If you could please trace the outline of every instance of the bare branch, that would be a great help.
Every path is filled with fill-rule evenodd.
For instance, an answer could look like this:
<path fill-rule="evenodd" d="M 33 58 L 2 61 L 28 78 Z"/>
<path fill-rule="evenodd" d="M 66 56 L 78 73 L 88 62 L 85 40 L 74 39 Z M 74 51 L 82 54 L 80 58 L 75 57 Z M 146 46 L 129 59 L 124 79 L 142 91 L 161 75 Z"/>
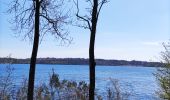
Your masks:
<path fill-rule="evenodd" d="M 79 15 L 79 11 L 78 0 L 77 1 L 76 3 L 74 0 L 73 1 L 77 8 L 77 13 L 76 14 L 77 18 L 81 19 L 87 23 L 87 26 L 80 25 L 79 27 L 82 27 L 86 29 L 87 28 L 91 30 L 90 20 L 88 19 L 86 19 L 85 15 L 84 17 Z"/>
<path fill-rule="evenodd" d="M 104 4 L 108 2 L 107 0 L 103 0 L 98 4 L 99 6 L 99 8 L 97 14 L 97 19 L 98 19 L 101 9 L 102 8 Z"/>
<path fill-rule="evenodd" d="M 86 0 L 86 2 L 90 2 L 91 6 L 93 6 L 93 4 L 91 0 Z"/>
<path fill-rule="evenodd" d="M 59 38 L 56 39 L 58 39 L 65 40 L 63 39 L 69 40 L 65 38 L 66 31 L 67 30 L 61 29 L 65 27 L 63 26 L 70 23 L 68 19 L 69 15 L 68 17 L 69 10 L 68 12 L 64 11 L 62 7 L 64 6 L 64 0 L 57 0 L 59 1 L 53 0 L 41 0 L 39 1 L 40 5 L 40 10 L 41 18 L 43 14 L 43 19 L 40 19 L 41 23 L 40 24 L 40 37 L 43 38 L 46 33 L 51 33 L 56 34 L 55 38 L 58 35 Z M 12 13 L 14 17 L 11 23 L 15 25 L 16 26 L 12 29 L 15 30 L 17 34 L 23 33 L 24 40 L 27 36 L 32 42 L 33 38 L 33 34 L 34 28 L 31 26 L 34 26 L 34 22 L 35 6 L 35 0 L 27 1 L 29 0 L 13 0 L 11 4 L 12 5 L 10 9 L 9 7 L 8 13 Z M 41 21 L 45 19 L 45 16 L 46 16 L 47 21 Z M 67 34 L 68 36 L 68 31 Z M 55 33 L 56 32 L 58 33 Z"/>

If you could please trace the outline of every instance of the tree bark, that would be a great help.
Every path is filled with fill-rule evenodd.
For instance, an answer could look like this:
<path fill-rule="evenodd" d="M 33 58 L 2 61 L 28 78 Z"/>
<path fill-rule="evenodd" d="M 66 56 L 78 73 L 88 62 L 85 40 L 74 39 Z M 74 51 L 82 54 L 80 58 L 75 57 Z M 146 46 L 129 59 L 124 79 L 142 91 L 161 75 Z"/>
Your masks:
<path fill-rule="evenodd" d="M 90 76 L 90 81 L 89 96 L 89 100 L 94 100 L 95 96 L 95 67 L 96 65 L 94 53 L 95 39 L 96 32 L 97 22 L 97 12 L 98 0 L 93 0 L 94 4 L 92 14 L 92 19 L 91 21 L 92 25 L 90 38 L 89 53 L 89 64 L 90 74 L 89 72 Z"/>
<path fill-rule="evenodd" d="M 40 6 L 39 0 L 37 0 L 35 1 L 36 5 L 35 15 L 35 19 L 34 23 L 35 21 L 35 25 L 34 28 L 35 26 L 34 33 L 34 39 L 32 52 L 30 65 L 29 76 L 28 89 L 27 100 L 33 100 L 34 90 L 34 81 L 35 75 L 36 61 L 38 49 L 39 41 L 39 20 Z"/>

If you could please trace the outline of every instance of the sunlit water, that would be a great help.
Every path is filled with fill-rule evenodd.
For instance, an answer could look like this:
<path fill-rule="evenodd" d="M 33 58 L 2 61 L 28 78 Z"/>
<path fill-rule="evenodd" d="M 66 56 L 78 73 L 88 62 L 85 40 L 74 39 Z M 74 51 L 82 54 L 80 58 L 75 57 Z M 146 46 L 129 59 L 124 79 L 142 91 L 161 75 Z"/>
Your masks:
<path fill-rule="evenodd" d="M 131 90 L 134 94 L 132 100 L 158 100 L 156 95 L 155 92 L 156 91 L 158 90 L 158 86 L 155 78 L 153 74 L 156 70 L 156 68 L 152 67 L 145 67 L 123 66 L 97 66 L 96 69 L 96 88 L 100 93 L 102 92 L 106 92 L 107 87 L 110 81 L 110 78 L 117 79 L 118 79 L 120 83 L 124 89 L 128 88 L 130 92 Z M 36 80 L 36 85 L 40 83 L 48 82 L 49 76 L 51 73 L 53 68 L 57 74 L 59 74 L 60 79 L 66 79 L 76 81 L 86 81 L 88 84 L 89 80 L 89 70 L 88 65 L 59 65 L 41 64 L 37 64 L 36 71 L 35 82 Z M 29 64 L 14 64 L 12 65 L 14 68 L 14 74 L 16 86 L 17 84 L 18 86 L 23 79 L 24 78 L 28 78 L 29 68 Z M 3 76 L 5 73 L 5 64 L 0 64 L 0 76 Z"/>

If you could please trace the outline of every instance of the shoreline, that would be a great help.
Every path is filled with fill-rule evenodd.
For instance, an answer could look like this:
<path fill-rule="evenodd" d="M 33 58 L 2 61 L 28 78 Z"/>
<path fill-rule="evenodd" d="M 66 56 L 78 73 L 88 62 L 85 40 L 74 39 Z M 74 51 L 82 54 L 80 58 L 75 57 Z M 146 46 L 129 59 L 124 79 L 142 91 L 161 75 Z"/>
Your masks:
<path fill-rule="evenodd" d="M 146 67 L 160 67 L 164 66 L 164 63 L 158 62 L 153 62 L 141 61 L 131 60 L 133 61 L 121 60 L 110 60 L 100 59 L 96 59 L 96 65 L 99 66 L 130 66 L 139 67 L 137 66 Z M 37 58 L 37 64 L 49 64 L 54 65 L 52 64 L 65 65 L 89 65 L 89 60 L 84 58 Z M 17 64 L 28 64 L 30 63 L 30 59 L 26 58 L 28 59 L 24 59 L 10 58 L 0 58 L 0 64 L 10 64 L 8 63 Z"/>

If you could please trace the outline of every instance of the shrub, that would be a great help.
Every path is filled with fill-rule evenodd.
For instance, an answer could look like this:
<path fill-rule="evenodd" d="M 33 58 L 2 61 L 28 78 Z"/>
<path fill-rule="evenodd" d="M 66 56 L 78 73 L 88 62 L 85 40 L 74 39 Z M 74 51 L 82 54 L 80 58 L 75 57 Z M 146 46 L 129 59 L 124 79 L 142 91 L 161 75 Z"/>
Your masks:
<path fill-rule="evenodd" d="M 120 80 L 114 79 L 110 79 L 110 82 L 108 87 L 107 88 L 107 100 L 128 100 L 133 91 L 131 90 L 132 91 L 128 91 L 124 88 L 125 89 L 122 89 L 120 84 L 119 81 Z"/>
<path fill-rule="evenodd" d="M 165 63 L 163 67 L 158 68 L 156 73 L 155 74 L 157 80 L 159 85 L 160 85 L 160 91 L 157 91 L 158 94 L 160 98 L 167 100 L 170 100 L 170 43 L 169 43 L 166 45 L 164 44 L 165 51 L 163 52 L 162 53 L 163 62 Z"/>

